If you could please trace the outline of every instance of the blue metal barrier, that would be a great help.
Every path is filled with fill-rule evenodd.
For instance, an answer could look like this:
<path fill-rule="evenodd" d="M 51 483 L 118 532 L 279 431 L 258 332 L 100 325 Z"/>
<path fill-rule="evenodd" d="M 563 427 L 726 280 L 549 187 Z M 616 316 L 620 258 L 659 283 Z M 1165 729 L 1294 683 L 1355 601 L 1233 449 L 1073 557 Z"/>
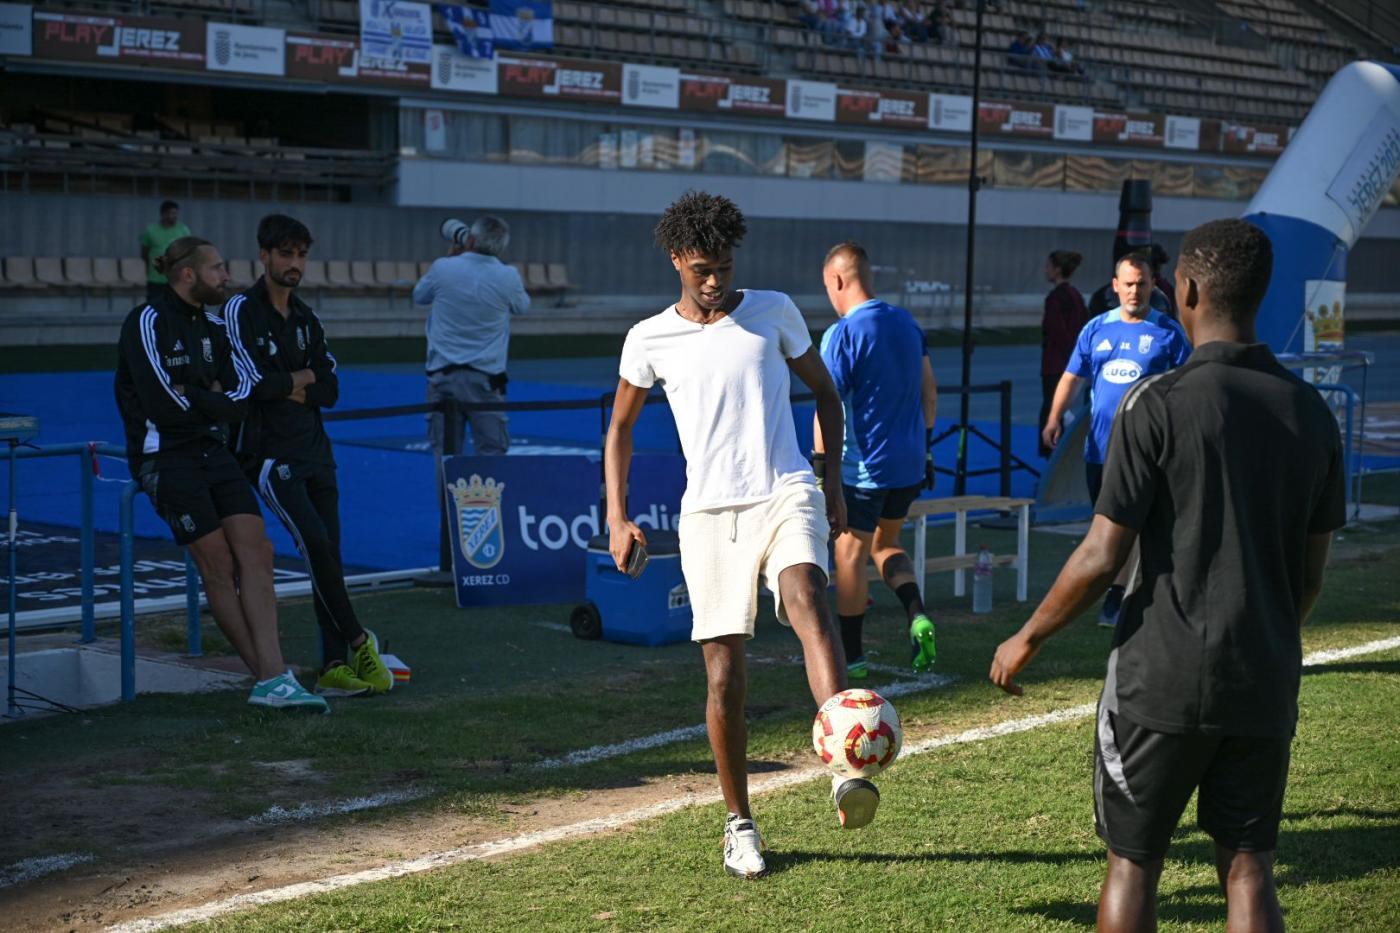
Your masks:
<path fill-rule="evenodd" d="M 100 455 L 126 456 L 122 448 L 103 442 L 61 444 L 17 450 L 14 455 L 19 459 L 33 459 L 72 456 L 78 461 L 81 517 L 80 542 L 81 626 L 80 644 L 95 642 L 95 533 L 94 512 L 95 458 Z M 120 599 L 120 638 L 121 696 L 124 702 L 135 698 L 135 666 L 134 622 L 135 618 L 134 551 L 134 500 L 141 487 L 137 482 L 128 479 L 123 485 L 119 509 L 120 554 L 119 561 Z M 192 657 L 202 656 L 202 637 L 199 614 L 200 598 L 200 577 L 187 550 L 185 554 L 187 632 L 188 655 Z"/>
<path fill-rule="evenodd" d="M 1319 393 L 1337 392 L 1343 395 L 1345 402 L 1344 435 L 1344 461 L 1347 503 L 1353 509 L 1353 517 L 1359 515 L 1359 498 L 1356 493 L 1356 487 L 1359 481 L 1359 470 L 1355 469 L 1359 462 L 1358 437 L 1354 430 L 1355 410 L 1359 394 L 1349 386 L 1342 384 L 1330 383 L 1315 385 Z"/>

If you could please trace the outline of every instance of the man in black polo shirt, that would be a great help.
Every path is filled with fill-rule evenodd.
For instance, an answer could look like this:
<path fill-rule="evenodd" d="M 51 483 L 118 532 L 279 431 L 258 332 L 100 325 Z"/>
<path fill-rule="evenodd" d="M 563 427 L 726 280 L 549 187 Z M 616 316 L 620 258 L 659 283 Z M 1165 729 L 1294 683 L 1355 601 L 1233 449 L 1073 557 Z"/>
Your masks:
<path fill-rule="evenodd" d="M 377 638 L 359 624 L 345 585 L 341 555 L 336 468 L 331 443 L 324 429 L 320 409 L 332 407 L 338 399 L 337 368 L 318 317 L 293 291 L 300 284 L 312 238 L 305 226 L 289 216 L 273 214 L 263 218 L 256 233 L 264 274 L 251 288 L 227 301 L 222 316 L 237 361 L 255 377 L 249 414 L 237 443 L 238 456 L 267 504 L 289 531 L 306 561 L 312 580 L 315 613 L 322 633 L 323 667 L 315 688 L 323 696 L 357 696 L 390 691 L 394 680 L 378 654 Z"/>
<path fill-rule="evenodd" d="M 1297 707 L 1301 667 L 1300 627 L 1318 598 L 1332 533 L 1346 521 L 1342 447 L 1335 419 L 1316 391 L 1283 368 L 1255 335 L 1255 313 L 1271 279 L 1272 248 L 1265 234 L 1242 220 L 1221 220 L 1200 226 L 1185 236 L 1175 278 L 1182 323 L 1196 349 L 1183 367 L 1143 380 L 1124 397 L 1115 420 L 1094 524 L 1031 619 L 997 649 L 989 677 L 1002 689 L 1020 695 L 1014 679 L 1050 636 L 1093 604 L 1140 538 L 1142 584 L 1125 602 L 1099 707 L 1095 782 L 1096 828 L 1109 847 L 1108 870 L 1099 905 L 1099 930 L 1155 929 L 1157 883 L 1171 835 L 1192 793 L 1199 788 L 1198 823 L 1215 841 L 1218 873 L 1227 898 L 1229 930 L 1282 930 L 1272 868 Z"/>

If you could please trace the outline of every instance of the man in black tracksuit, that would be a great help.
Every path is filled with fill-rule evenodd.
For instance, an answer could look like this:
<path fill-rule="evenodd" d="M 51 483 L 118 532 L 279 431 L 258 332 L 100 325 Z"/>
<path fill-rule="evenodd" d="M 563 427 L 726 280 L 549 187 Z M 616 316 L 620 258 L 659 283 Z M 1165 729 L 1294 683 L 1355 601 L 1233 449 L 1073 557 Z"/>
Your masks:
<path fill-rule="evenodd" d="M 356 696 L 390 691 L 394 679 L 379 657 L 377 639 L 358 622 L 345 585 L 341 554 L 336 469 L 331 442 L 324 429 L 321 409 L 334 406 L 338 398 L 337 368 L 318 317 L 293 291 L 300 283 L 312 239 L 305 225 L 285 215 L 269 215 L 260 222 L 257 236 L 264 274 L 253 287 L 227 301 L 222 316 L 236 359 L 258 379 L 251 391 L 250 411 L 236 444 L 238 458 L 264 499 L 290 533 L 307 563 L 312 579 L 315 612 L 322 634 L 323 666 L 315 691 L 326 696 Z"/>
<path fill-rule="evenodd" d="M 200 571 L 212 614 L 223 632 L 257 680 L 249 704 L 279 708 L 309 707 L 328 712 L 325 701 L 306 692 L 285 667 L 278 640 L 272 554 L 256 499 L 227 447 L 229 425 L 243 420 L 255 378 L 234 357 L 218 318 L 205 312 L 204 305 L 222 301 L 229 272 L 217 249 L 199 237 L 178 238 L 156 262 L 169 282 L 153 292 L 152 300 L 133 309 L 122 326 L 114 390 L 125 433 L 129 468 L 180 545 L 188 547 Z"/>

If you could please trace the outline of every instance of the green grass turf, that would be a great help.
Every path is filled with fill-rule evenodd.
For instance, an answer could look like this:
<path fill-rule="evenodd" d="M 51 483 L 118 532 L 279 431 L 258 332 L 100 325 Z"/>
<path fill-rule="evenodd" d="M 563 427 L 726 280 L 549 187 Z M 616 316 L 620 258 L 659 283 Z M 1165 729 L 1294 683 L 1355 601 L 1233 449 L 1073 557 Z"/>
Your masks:
<path fill-rule="evenodd" d="M 318 717 L 255 710 L 245 705 L 242 690 L 189 696 L 140 696 L 135 703 L 6 726 L 8 754 L 0 757 L 0 782 L 19 785 L 50 775 L 78 775 L 91 786 L 132 783 L 177 791 L 192 815 L 244 819 L 269 808 L 411 787 L 430 792 L 428 798 L 348 820 L 390 819 L 406 810 L 462 812 L 510 821 L 502 805 L 534 795 L 561 796 L 592 788 L 629 786 L 650 777 L 695 774 L 708 786 L 713 763 L 702 738 L 580 767 L 542 770 L 533 766 L 544 758 L 702 722 L 705 690 L 697 647 L 687 644 L 651 649 L 583 641 L 534 623 L 564 624 L 570 607 L 558 605 L 460 611 L 444 591 L 404 590 L 356 598 L 360 617 L 414 666 L 414 683 L 383 698 L 333 701 L 334 715 Z M 959 678 L 950 688 L 903 697 L 897 703 L 909 730 L 961 729 L 1093 700 L 1101 682 L 1108 635 L 1087 616 L 1064 631 L 1027 674 L 1030 697 L 1013 701 L 987 686 L 985 676 L 995 645 L 1021 623 L 1035 604 L 1014 602 L 1014 573 L 999 573 L 995 613 L 971 616 L 967 598 L 952 598 L 950 574 L 930 576 L 929 604 L 939 624 L 939 672 Z M 1400 571 L 1400 525 L 1349 528 L 1339 545 L 1319 611 L 1305 633 L 1309 648 L 1345 646 L 1396 632 L 1400 597 L 1392 582 Z M 766 604 L 750 652 L 751 757 L 757 769 L 812 761 L 806 747 L 812 704 L 801 668 L 787 662 L 800 649 L 792 633 L 776 624 Z M 877 605 L 867 618 L 867 653 L 876 661 L 902 667 L 908 657 L 904 631 L 892 594 L 876 586 Z M 311 606 L 304 600 L 282 606 L 283 648 L 293 662 L 313 665 L 319 651 Z M 1031 596 L 1044 592 L 1076 541 L 1066 535 L 1033 534 Z M 319 781 L 282 787 L 248 779 L 250 763 L 302 760 Z M 180 619 L 142 623 L 142 640 L 170 647 L 179 644 Z M 971 532 L 970 544 L 987 543 L 996 551 L 1015 549 L 1011 532 L 987 529 Z M 45 836 L 47 852 L 94 841 L 67 835 L 61 818 Z M 0 864 L 38 854 L 0 837 Z M 930 532 L 930 554 L 951 551 L 951 528 Z M 222 642 L 206 618 L 206 651 L 216 651 Z M 867 683 L 875 689 L 899 677 L 877 672 Z"/>
<path fill-rule="evenodd" d="M 513 859 L 466 864 L 222 918 L 200 928 L 221 930 L 668 929 L 741 930 L 1067 930 L 1091 928 L 1104 865 L 1101 845 L 1093 834 L 1090 778 L 1092 721 L 1083 720 L 978 743 L 947 747 L 901 762 L 881 780 L 884 803 L 870 830 L 847 834 L 837 827 L 822 781 L 759 800 L 755 808 L 769 845 L 770 878 L 742 883 L 721 873 L 719 844 L 720 806 L 694 808 L 612 835 L 545 848 Z M 1400 910 L 1400 745 L 1392 725 L 1400 696 L 1400 651 L 1308 672 L 1301 691 L 1302 710 L 1278 855 L 1279 892 L 1291 931 L 1390 930 Z M 1174 839 L 1161 887 L 1160 912 L 1164 930 L 1209 930 L 1224 926 L 1224 905 L 1215 883 L 1210 840 L 1195 828 L 1192 807 Z"/>

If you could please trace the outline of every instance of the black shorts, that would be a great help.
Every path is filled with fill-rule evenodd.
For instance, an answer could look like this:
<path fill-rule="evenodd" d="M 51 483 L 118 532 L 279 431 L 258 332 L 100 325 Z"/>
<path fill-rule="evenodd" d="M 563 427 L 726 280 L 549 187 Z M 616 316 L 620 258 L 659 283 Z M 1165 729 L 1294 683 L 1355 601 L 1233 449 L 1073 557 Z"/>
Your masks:
<path fill-rule="evenodd" d="M 870 533 L 875 531 L 879 520 L 905 519 L 910 507 L 919 496 L 923 488 L 922 483 L 900 488 L 878 489 L 862 488 L 843 484 L 843 491 L 847 512 L 847 524 L 850 529 Z"/>
<path fill-rule="evenodd" d="M 1091 509 L 1095 506 L 1102 487 L 1104 468 L 1102 463 L 1085 462 L 1086 482 L 1089 494 Z"/>
<path fill-rule="evenodd" d="M 1173 833 L 1193 793 L 1198 790 L 1197 823 L 1219 846 L 1235 851 L 1266 852 L 1275 850 L 1290 757 L 1291 737 L 1251 737 L 1165 733 L 1151 730 L 1109 711 L 1099 704 L 1094 785 L 1096 831 L 1115 854 L 1138 862 L 1164 858 Z"/>
<path fill-rule="evenodd" d="M 190 462 L 176 466 L 164 466 L 142 474 L 140 480 L 158 515 L 170 526 L 177 544 L 184 546 L 220 529 L 222 519 L 237 514 L 261 515 L 254 491 L 232 454 L 226 448 L 218 447 L 205 452 L 198 463 Z"/>

